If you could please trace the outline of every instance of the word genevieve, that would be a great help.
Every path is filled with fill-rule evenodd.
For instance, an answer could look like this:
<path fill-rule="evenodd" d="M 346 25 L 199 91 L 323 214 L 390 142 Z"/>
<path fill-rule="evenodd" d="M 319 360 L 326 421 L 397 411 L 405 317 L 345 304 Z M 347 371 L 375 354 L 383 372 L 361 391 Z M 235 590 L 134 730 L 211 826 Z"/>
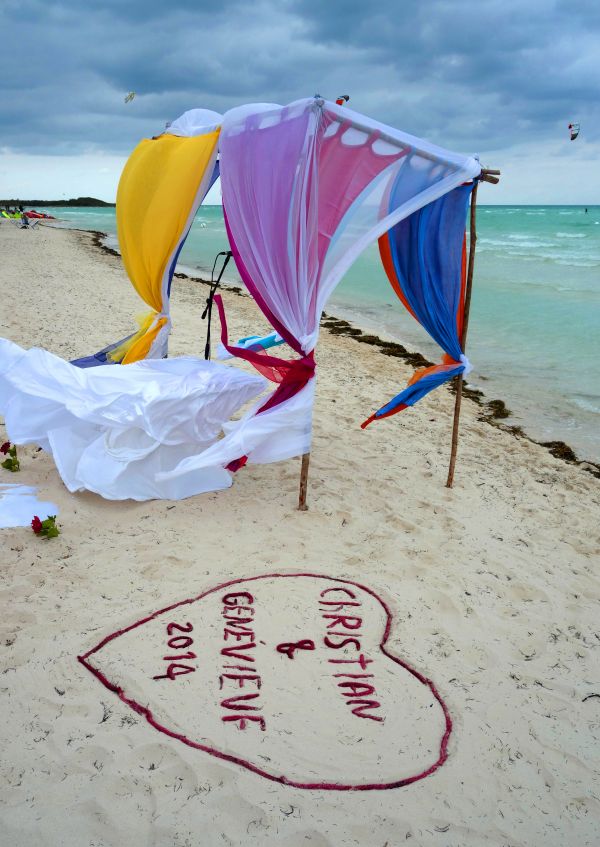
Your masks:
<path fill-rule="evenodd" d="M 346 700 L 347 705 L 352 706 L 351 713 L 357 717 L 382 722 L 385 718 L 375 711 L 381 708 L 380 702 L 372 697 L 377 693 L 373 682 L 374 674 L 368 672 L 368 667 L 373 661 L 362 652 L 360 639 L 362 635 L 359 631 L 364 620 L 356 614 L 347 614 L 347 609 L 356 612 L 361 605 L 356 596 L 349 588 L 335 586 L 322 590 L 319 603 L 321 615 L 326 624 L 327 632 L 323 640 L 324 645 L 334 651 L 352 647 L 356 654 L 353 658 L 330 658 L 326 661 L 335 667 L 334 677 L 341 694 Z"/>
<path fill-rule="evenodd" d="M 250 726 L 259 727 L 263 732 L 266 728 L 266 721 L 261 714 L 260 693 L 262 681 L 256 669 L 255 654 L 256 644 L 253 626 L 254 616 L 254 598 L 249 592 L 244 591 L 226 594 L 222 599 L 222 613 L 224 620 L 223 638 L 225 643 L 220 652 L 225 662 L 222 666 L 219 678 L 219 687 L 230 695 L 221 701 L 220 706 L 226 712 L 221 717 L 222 722 L 235 722 L 240 730 L 245 730 Z"/>

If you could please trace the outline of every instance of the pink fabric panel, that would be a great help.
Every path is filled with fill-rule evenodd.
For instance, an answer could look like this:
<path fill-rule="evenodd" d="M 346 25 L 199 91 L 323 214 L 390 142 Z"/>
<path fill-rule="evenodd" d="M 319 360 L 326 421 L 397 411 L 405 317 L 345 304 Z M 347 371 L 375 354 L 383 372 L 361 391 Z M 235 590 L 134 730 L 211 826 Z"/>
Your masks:
<path fill-rule="evenodd" d="M 252 295 L 260 309 L 273 327 L 284 339 L 289 346 L 302 357 L 303 353 L 300 345 L 284 324 L 273 314 L 262 296 L 262 288 L 257 287 L 254 283 L 242 258 L 236 244 L 233 234 L 229 225 L 227 214 L 225 208 L 223 208 L 224 220 L 229 241 L 234 260 L 241 278 L 243 282 Z"/>
<path fill-rule="evenodd" d="M 297 352 L 301 352 L 298 340 L 315 319 L 306 305 L 311 302 L 310 287 L 316 284 L 317 268 L 317 214 L 314 178 L 314 139 L 308 131 L 313 114 L 309 109 L 289 119 L 284 108 L 279 123 L 260 128 L 261 114 L 248 118 L 243 133 L 222 135 L 220 145 L 222 162 L 221 173 L 223 201 L 236 262 L 247 287 L 269 319 L 275 318 L 274 326 Z"/>
<path fill-rule="evenodd" d="M 372 180 L 390 165 L 406 155 L 409 151 L 402 151 L 389 155 L 381 155 L 373 151 L 372 146 L 377 137 L 377 133 L 372 133 L 363 145 L 350 145 L 343 142 L 343 136 L 348 126 L 341 125 L 334 135 L 320 138 L 318 156 L 319 184 L 319 200 L 318 209 L 319 225 L 318 254 L 319 264 L 322 264 L 332 238 L 347 211 Z M 331 120 L 326 118 L 321 128 L 321 134 L 325 131 Z"/>

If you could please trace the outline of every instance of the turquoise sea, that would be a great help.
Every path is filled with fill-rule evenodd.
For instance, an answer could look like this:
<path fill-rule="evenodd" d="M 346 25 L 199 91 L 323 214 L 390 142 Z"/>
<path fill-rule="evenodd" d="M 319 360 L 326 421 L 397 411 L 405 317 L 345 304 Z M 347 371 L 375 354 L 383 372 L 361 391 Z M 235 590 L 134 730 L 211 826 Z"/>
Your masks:
<path fill-rule="evenodd" d="M 600 461 L 600 207 L 550 206 L 479 206 L 477 220 L 478 240 L 471 316 L 467 351 L 474 368 L 468 382 L 484 391 L 488 399 L 502 398 L 514 414 L 509 423 L 520 424 L 537 440 L 565 440 L 582 458 Z M 380 266 L 376 245 L 367 250 L 349 271 L 329 302 L 328 311 L 384 336 L 395 339 L 437 361 L 439 349 L 402 308 Z M 209 274 L 216 253 L 228 247 L 220 206 L 202 206 L 180 257 L 179 270 L 200 276 Z M 45 209 L 61 219 L 61 226 L 103 231 L 109 235 L 108 243 L 117 246 L 114 208 L 65 208 Z M 233 265 L 227 279 L 238 281 Z"/>

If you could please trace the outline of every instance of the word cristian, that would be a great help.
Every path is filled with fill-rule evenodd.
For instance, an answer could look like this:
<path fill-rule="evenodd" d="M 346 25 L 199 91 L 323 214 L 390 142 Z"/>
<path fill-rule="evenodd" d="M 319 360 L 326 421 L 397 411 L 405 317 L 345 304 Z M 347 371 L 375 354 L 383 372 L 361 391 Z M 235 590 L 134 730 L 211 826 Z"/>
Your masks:
<path fill-rule="evenodd" d="M 332 650 L 339 650 L 346 647 L 353 647 L 358 655 L 353 659 L 330 658 L 326 660 L 339 671 L 333 674 L 341 693 L 355 716 L 383 722 L 384 716 L 372 713 L 381 708 L 380 702 L 371 696 L 377 694 L 374 683 L 365 681 L 374 679 L 374 674 L 368 672 L 368 665 L 374 661 L 366 656 L 362 652 L 360 639 L 362 635 L 359 630 L 363 622 L 362 618 L 356 615 L 346 613 L 347 607 L 354 611 L 362 605 L 351 590 L 345 587 L 335 586 L 323 590 L 320 594 L 320 612 L 326 624 L 327 633 L 323 640 L 324 645 Z"/>
<path fill-rule="evenodd" d="M 260 713 L 262 709 L 259 692 L 262 684 L 261 676 L 256 672 L 254 651 L 256 647 L 253 625 L 254 615 L 254 598 L 249 592 L 244 591 L 226 594 L 222 599 L 223 608 L 222 613 L 225 623 L 223 637 L 226 644 L 221 650 L 221 654 L 227 662 L 235 660 L 237 664 L 223 664 L 219 682 L 221 691 L 233 688 L 235 692 L 221 701 L 220 706 L 227 712 L 220 717 L 223 722 L 235 722 L 240 730 L 246 730 L 249 725 L 258 725 L 263 732 L 266 728 L 266 721 Z M 242 688 L 244 693 L 239 693 Z"/>

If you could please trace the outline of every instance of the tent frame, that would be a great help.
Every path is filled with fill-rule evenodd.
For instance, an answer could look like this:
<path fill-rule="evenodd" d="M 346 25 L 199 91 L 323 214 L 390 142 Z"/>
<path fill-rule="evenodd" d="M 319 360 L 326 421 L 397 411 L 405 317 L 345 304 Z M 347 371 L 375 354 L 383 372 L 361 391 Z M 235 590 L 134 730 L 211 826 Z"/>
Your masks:
<path fill-rule="evenodd" d="M 481 173 L 474 181 L 474 185 L 471 197 L 470 216 L 470 228 L 469 251 L 465 297 L 464 315 L 461 342 L 462 351 L 465 352 L 468 329 L 473 279 L 476 243 L 477 239 L 476 228 L 476 207 L 478 184 L 484 182 L 495 184 L 499 183 L 500 170 L 494 169 L 482 169 Z M 462 391 L 464 379 L 462 373 L 456 377 L 456 396 L 452 432 L 451 453 L 446 487 L 453 488 L 454 475 L 457 455 Z M 308 475 L 310 456 L 310 452 L 302 455 L 300 478 L 298 511 L 308 511 L 307 501 Z"/>
<path fill-rule="evenodd" d="M 469 252 L 463 324 L 461 342 L 461 346 L 464 354 L 466 347 L 472 290 L 476 243 L 477 239 L 476 228 L 476 207 L 477 195 L 479 180 L 495 184 L 499 182 L 500 170 L 482 169 L 480 176 L 475 182 L 471 196 Z M 456 377 L 456 395 L 452 433 L 451 452 L 446 487 L 451 489 L 453 485 L 458 445 L 460 415 L 464 377 L 462 373 Z"/>

